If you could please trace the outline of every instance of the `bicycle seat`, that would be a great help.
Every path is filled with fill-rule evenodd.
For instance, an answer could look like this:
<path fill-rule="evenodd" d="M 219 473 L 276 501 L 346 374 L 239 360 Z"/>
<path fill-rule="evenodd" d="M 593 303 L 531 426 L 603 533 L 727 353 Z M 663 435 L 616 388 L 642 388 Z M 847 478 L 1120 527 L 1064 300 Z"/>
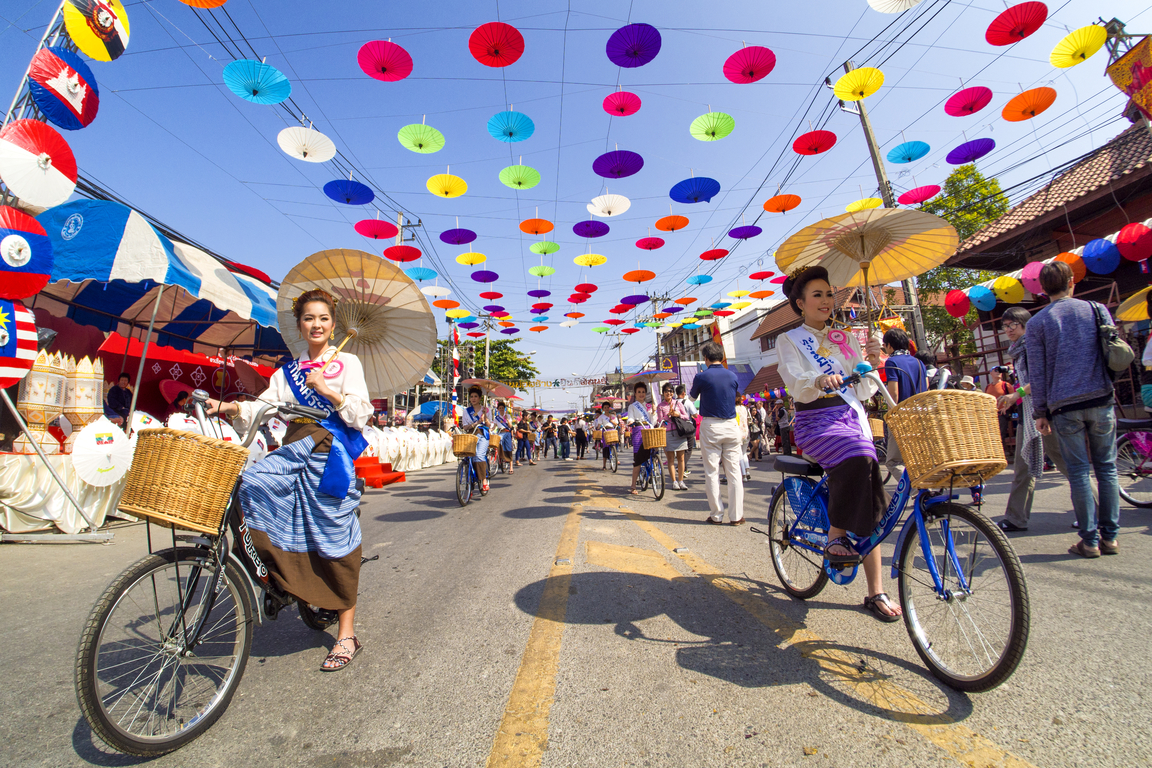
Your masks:
<path fill-rule="evenodd" d="M 775 456 L 774 467 L 776 470 L 786 474 L 808 476 L 820 476 L 824 474 L 823 469 L 816 463 L 801 457 L 782 455 Z"/>
<path fill-rule="evenodd" d="M 1116 420 L 1118 428 L 1129 430 L 1152 430 L 1152 417 L 1140 419 L 1130 419 L 1120 418 Z"/>

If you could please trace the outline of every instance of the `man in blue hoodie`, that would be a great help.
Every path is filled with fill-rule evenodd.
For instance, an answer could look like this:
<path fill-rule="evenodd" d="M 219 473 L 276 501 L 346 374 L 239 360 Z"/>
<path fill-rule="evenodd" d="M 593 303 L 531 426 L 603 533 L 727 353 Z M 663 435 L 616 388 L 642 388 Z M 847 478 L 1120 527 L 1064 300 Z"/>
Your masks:
<path fill-rule="evenodd" d="M 1040 272 L 1040 284 L 1052 303 L 1035 314 L 1026 327 L 1026 345 L 1035 423 L 1041 436 L 1056 432 L 1067 468 L 1073 506 L 1078 522 L 1080 541 L 1068 551 L 1090 559 L 1105 554 L 1118 554 L 1119 490 L 1115 460 L 1116 426 L 1113 408 L 1113 384 L 1099 344 L 1096 318 L 1092 303 L 1073 298 L 1072 270 L 1065 262 L 1046 264 Z M 1090 473 L 1094 469 L 1099 495 L 1098 506 L 1093 503 Z"/>

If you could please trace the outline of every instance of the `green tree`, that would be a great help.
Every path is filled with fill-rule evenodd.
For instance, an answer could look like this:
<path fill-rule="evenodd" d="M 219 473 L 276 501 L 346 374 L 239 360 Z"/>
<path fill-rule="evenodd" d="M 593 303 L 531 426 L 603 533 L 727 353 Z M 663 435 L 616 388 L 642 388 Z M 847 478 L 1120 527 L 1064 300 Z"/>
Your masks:
<path fill-rule="evenodd" d="M 959 167 L 951 173 L 945 182 L 940 196 L 922 205 L 921 209 L 945 219 L 955 227 L 962 242 L 1008 211 L 1010 204 L 997 179 L 984 177 L 973 163 Z M 954 357 L 975 352 L 974 336 L 969 328 L 978 322 L 977 310 L 973 307 L 964 318 L 952 318 L 942 304 L 949 290 L 963 289 L 996 277 L 994 272 L 939 266 L 918 277 L 918 287 L 923 298 L 922 313 L 926 332 L 933 347 L 943 342 L 949 356 Z"/>
<path fill-rule="evenodd" d="M 489 378 L 506 381 L 518 381 L 535 379 L 539 372 L 533 364 L 530 356 L 517 348 L 518 339 L 492 339 L 489 348 Z M 458 345 L 462 372 L 471 367 L 475 377 L 484 377 L 485 343 L 483 339 L 475 340 L 469 339 Z M 445 338 L 438 341 L 438 354 L 431 368 L 449 387 L 451 383 L 451 351 L 449 343 Z"/>

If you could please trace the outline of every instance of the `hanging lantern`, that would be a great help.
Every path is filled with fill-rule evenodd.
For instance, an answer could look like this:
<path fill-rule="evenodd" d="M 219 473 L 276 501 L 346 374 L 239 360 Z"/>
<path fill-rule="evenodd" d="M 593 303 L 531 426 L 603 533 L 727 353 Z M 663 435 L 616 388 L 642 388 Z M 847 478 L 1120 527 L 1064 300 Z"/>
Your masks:
<path fill-rule="evenodd" d="M 1082 252 L 1082 259 L 1087 269 L 1095 274 L 1111 274 L 1119 265 L 1121 257 L 1119 251 L 1115 245 L 1107 240 L 1101 238 L 1090 241 L 1084 248 Z"/>
<path fill-rule="evenodd" d="M 960 318 L 967 314 L 971 307 L 971 302 L 968 296 L 964 291 L 955 289 L 948 292 L 945 298 L 945 308 L 949 315 L 955 318 Z"/>
<path fill-rule="evenodd" d="M 1044 264 L 1043 262 L 1031 262 L 1024 267 L 1021 274 L 1021 281 L 1025 289 L 1030 293 L 1037 295 L 1043 294 L 1043 290 L 1039 281 L 1039 276 Z"/>
<path fill-rule="evenodd" d="M 1018 304 L 1023 300 L 1025 291 L 1024 287 L 1021 281 L 1008 275 L 1002 275 L 993 282 L 993 292 L 997 299 L 1008 304 Z"/>
<path fill-rule="evenodd" d="M 1087 269 L 1083 260 L 1079 255 L 1069 252 L 1063 252 L 1055 257 L 1055 261 L 1061 261 L 1068 264 L 1072 270 L 1073 274 L 1073 282 L 1077 283 L 1084 279 L 1087 273 Z"/>
<path fill-rule="evenodd" d="M 989 289 L 982 285 L 976 285 L 968 290 L 968 297 L 974 307 L 983 311 L 990 311 L 995 307 L 996 301 L 996 295 Z"/>

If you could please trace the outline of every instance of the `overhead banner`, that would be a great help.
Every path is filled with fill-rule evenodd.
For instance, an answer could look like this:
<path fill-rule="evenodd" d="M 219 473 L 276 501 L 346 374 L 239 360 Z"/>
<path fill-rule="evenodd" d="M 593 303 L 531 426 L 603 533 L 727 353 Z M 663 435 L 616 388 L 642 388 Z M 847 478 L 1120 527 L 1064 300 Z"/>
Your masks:
<path fill-rule="evenodd" d="M 606 386 L 606 379 L 603 375 L 598 377 L 583 377 L 548 380 L 499 380 L 504 384 L 518 390 L 524 390 L 536 388 L 561 388 L 587 386 Z"/>
<path fill-rule="evenodd" d="M 1108 75 L 1117 88 L 1129 96 L 1131 100 L 1140 110 L 1146 119 L 1152 119 L 1152 44 L 1147 36 L 1106 69 Z"/>

